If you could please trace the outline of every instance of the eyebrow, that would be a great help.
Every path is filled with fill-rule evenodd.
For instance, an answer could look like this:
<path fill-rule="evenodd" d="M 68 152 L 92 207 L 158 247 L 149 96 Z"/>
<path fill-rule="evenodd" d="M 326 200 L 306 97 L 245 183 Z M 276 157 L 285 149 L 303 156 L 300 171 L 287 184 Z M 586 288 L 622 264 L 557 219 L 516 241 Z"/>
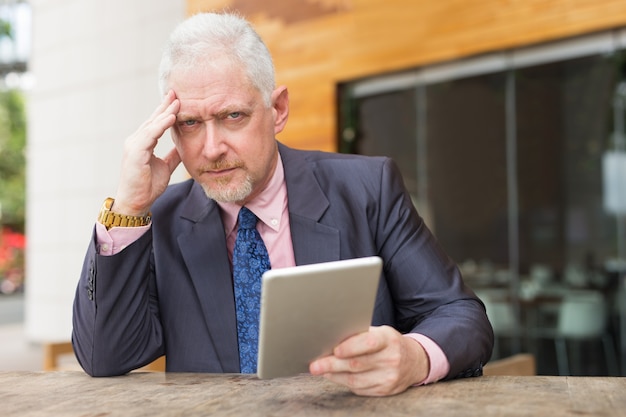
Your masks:
<path fill-rule="evenodd" d="M 197 117 L 190 115 L 192 114 L 184 113 L 177 113 L 176 116 L 176 120 L 178 121 L 182 121 L 193 120 L 197 119 Z"/>
<path fill-rule="evenodd" d="M 240 113 L 244 113 L 249 114 L 251 111 L 249 106 L 240 106 L 236 107 L 232 106 L 227 106 L 227 107 L 216 113 L 215 116 L 219 118 L 223 118 L 228 115 L 235 112 Z"/>
<path fill-rule="evenodd" d="M 242 104 L 240 105 L 229 105 L 215 113 L 210 114 L 212 117 L 223 118 L 229 114 L 237 112 L 247 114 L 251 114 L 254 110 L 254 106 L 247 104 Z M 188 113 L 184 112 L 180 112 L 176 114 L 176 120 L 179 121 L 195 120 L 202 119 L 202 117 L 196 114 Z"/>

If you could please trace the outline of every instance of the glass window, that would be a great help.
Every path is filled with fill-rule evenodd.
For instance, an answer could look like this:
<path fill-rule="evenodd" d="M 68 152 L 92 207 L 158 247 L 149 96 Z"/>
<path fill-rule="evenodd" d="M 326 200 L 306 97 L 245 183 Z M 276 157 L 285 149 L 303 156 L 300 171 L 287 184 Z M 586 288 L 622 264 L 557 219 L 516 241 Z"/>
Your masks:
<path fill-rule="evenodd" d="M 476 262 L 487 261 L 507 268 L 507 210 L 504 85 L 505 79 L 504 74 L 490 74 L 430 85 L 426 89 L 426 100 L 427 126 L 426 133 L 430 212 L 430 226 L 450 255 L 458 262 Z"/>
<path fill-rule="evenodd" d="M 446 250 L 460 266 L 469 285 L 478 290 L 500 288 L 526 330 L 556 319 L 554 309 L 521 310 L 522 302 L 537 295 L 538 288 L 549 295 L 552 289 L 585 289 L 601 291 L 611 311 L 616 311 L 615 293 L 619 286 L 619 273 L 626 271 L 624 212 L 617 215 L 606 210 L 603 157 L 616 147 L 615 138 L 622 138 L 621 149 L 626 151 L 624 108 L 626 104 L 626 53 L 617 47 L 608 54 L 605 47 L 593 52 L 586 42 L 582 53 L 571 57 L 556 48 L 551 55 L 524 50 L 516 61 L 514 51 L 503 57 L 489 57 L 481 68 L 480 59 L 459 64 L 459 71 L 447 63 L 441 76 L 429 68 L 401 74 L 395 83 L 386 78 L 378 86 L 370 80 L 340 86 L 340 151 L 371 155 L 386 155 L 396 159 L 418 211 Z M 511 343 L 512 352 L 530 348 L 526 333 L 517 333 L 517 342 Z M 622 350 L 626 351 L 626 337 L 624 333 Z"/>
<path fill-rule="evenodd" d="M 548 269 L 555 280 L 577 279 L 573 271 L 580 271 L 594 280 L 593 272 L 603 267 L 603 261 L 615 256 L 615 219 L 603 210 L 602 155 L 611 146 L 608 142 L 611 135 L 613 94 L 621 76 L 621 54 L 613 56 L 594 56 L 520 69 L 516 75 L 517 110 L 516 114 L 518 130 L 517 147 L 519 202 L 520 266 L 522 274 L 528 273 L 534 265 L 540 265 Z"/>

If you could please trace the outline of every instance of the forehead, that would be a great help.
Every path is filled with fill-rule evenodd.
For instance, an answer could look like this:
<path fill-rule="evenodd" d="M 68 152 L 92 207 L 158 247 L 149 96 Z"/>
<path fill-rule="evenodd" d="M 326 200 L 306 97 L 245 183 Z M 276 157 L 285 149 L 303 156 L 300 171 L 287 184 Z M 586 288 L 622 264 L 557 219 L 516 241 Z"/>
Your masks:
<path fill-rule="evenodd" d="M 181 112 L 196 112 L 200 111 L 219 112 L 226 108 L 234 108 L 255 106 L 263 101 L 261 95 L 257 88 L 251 83 L 242 68 L 231 65 L 211 65 L 202 67 L 195 67 L 191 69 L 181 69 L 173 71 L 169 78 L 169 86 L 175 93 L 181 104 Z"/>

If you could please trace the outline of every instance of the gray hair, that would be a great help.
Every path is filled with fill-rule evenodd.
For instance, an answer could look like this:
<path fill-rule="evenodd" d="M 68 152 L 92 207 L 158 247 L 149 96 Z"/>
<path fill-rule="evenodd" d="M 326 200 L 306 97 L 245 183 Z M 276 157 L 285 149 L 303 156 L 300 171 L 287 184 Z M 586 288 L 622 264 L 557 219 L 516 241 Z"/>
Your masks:
<path fill-rule="evenodd" d="M 207 65 L 206 59 L 219 54 L 224 55 L 235 64 L 243 67 L 251 83 L 259 90 L 268 106 L 271 102 L 271 95 L 275 87 L 274 68 L 271 56 L 267 47 L 248 21 L 234 14 L 200 13 L 185 20 L 173 31 L 163 51 L 159 71 L 159 86 L 163 94 L 168 90 L 168 80 L 175 67 L 187 70 L 199 65 Z"/>

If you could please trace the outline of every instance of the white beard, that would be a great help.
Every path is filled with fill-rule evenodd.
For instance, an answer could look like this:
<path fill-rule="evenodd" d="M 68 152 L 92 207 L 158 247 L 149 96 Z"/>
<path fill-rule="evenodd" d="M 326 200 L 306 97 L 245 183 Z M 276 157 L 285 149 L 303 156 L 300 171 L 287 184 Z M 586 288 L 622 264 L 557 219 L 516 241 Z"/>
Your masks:
<path fill-rule="evenodd" d="M 212 188 L 204 184 L 201 184 L 205 193 L 209 198 L 222 203 L 234 203 L 243 201 L 251 194 L 253 187 L 252 179 L 247 175 L 244 181 L 239 187 L 231 187 L 227 184 L 225 187 L 219 184 Z"/>

